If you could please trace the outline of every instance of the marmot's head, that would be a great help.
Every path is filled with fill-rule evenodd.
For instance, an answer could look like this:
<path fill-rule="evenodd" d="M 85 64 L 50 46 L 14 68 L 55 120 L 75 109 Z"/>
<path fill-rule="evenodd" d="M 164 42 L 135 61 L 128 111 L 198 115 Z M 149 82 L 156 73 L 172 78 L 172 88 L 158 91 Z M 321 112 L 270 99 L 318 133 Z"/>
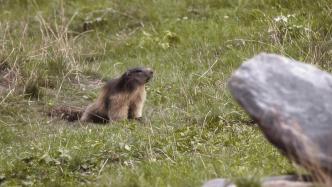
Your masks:
<path fill-rule="evenodd" d="M 126 86 L 127 87 L 130 89 L 134 89 L 139 86 L 143 85 L 149 81 L 153 76 L 153 72 L 152 69 L 148 68 L 137 67 L 137 68 L 128 69 L 121 77 L 122 80 Z"/>

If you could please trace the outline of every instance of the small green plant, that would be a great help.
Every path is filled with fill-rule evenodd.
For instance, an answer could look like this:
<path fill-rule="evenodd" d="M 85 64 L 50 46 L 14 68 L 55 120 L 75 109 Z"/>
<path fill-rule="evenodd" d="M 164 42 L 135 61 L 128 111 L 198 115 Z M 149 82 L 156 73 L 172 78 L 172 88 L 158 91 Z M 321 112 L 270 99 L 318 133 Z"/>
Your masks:
<path fill-rule="evenodd" d="M 26 96 L 27 97 L 35 99 L 38 99 L 42 97 L 43 95 L 41 88 L 38 84 L 38 81 L 34 80 L 31 80 L 27 82 L 25 86 L 24 93 Z"/>

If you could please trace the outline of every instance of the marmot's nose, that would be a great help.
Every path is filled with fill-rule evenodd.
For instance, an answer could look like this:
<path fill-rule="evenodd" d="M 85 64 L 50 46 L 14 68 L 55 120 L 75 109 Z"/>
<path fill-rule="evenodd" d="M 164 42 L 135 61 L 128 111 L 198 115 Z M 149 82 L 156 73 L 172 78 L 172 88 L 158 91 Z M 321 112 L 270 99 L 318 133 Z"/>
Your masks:
<path fill-rule="evenodd" d="M 151 68 L 147 68 L 146 71 L 151 75 L 153 75 L 153 70 Z"/>

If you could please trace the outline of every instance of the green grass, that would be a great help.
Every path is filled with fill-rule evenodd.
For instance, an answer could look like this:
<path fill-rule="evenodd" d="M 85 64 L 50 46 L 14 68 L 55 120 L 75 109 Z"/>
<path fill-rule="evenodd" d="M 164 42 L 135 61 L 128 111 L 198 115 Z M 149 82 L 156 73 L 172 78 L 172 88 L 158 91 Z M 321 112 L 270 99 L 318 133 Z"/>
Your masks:
<path fill-rule="evenodd" d="M 9 68 L 15 72 L 14 89 L 0 96 L 0 185 L 8 186 L 21 185 L 53 186 L 200 186 L 206 180 L 219 177 L 227 177 L 247 184 L 249 179 L 255 181 L 264 176 L 285 174 L 297 170 L 267 142 L 257 127 L 248 125 L 250 120 L 243 110 L 234 102 L 227 90 L 227 81 L 232 72 L 245 60 L 262 51 L 279 53 L 300 60 L 315 64 L 328 71 L 332 71 L 331 52 L 332 2 L 328 0 L 311 1 L 259 0 L 170 0 L 142 1 L 102 0 L 98 1 L 84 0 L 53 1 L 41 0 L 0 0 L 0 69 Z M 105 80 L 119 75 L 128 68 L 136 66 L 145 66 L 155 69 L 155 77 L 147 87 L 148 96 L 144 110 L 145 124 L 125 121 L 104 125 L 72 123 L 50 118 L 46 115 L 51 106 L 68 105 L 84 107 L 95 99 L 101 86 L 96 80 Z M 288 22 L 277 20 L 278 16 L 286 16 Z"/>

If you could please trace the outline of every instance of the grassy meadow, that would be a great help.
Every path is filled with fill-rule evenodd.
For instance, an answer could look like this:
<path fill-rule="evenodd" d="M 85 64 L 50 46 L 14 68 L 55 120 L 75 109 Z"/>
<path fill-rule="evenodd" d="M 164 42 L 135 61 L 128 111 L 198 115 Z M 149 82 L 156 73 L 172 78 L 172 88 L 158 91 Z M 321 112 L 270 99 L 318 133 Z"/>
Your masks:
<path fill-rule="evenodd" d="M 255 181 L 264 176 L 279 175 L 295 172 L 299 170 L 267 142 L 257 127 L 231 97 L 227 89 L 227 81 L 233 71 L 245 60 L 260 52 L 274 52 L 316 65 L 327 71 L 332 71 L 332 0 L 307 1 L 273 0 L 85 0 L 0 0 L 0 186 L 200 186 L 205 181 L 213 178 L 224 177 L 236 180 L 243 186 L 257 186 Z M 95 99 L 104 81 L 119 75 L 128 68 L 138 66 L 150 67 L 155 70 L 155 76 L 147 87 L 147 99 L 143 114 L 145 119 L 144 125 L 133 121 L 123 121 L 105 125 L 95 124 L 70 123 L 47 115 L 48 111 L 54 106 L 74 106 L 83 108 Z"/>

